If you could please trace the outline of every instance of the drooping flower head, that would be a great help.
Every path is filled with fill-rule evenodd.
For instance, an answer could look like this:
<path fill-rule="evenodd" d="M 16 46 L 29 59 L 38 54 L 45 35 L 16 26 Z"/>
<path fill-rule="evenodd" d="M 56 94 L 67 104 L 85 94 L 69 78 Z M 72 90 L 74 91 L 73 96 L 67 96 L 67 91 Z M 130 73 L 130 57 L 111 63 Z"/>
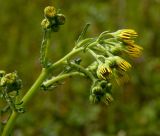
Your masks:
<path fill-rule="evenodd" d="M 142 54 L 142 52 L 143 48 L 138 45 L 137 45 L 133 42 L 129 42 L 125 44 L 124 52 L 125 52 L 130 56 L 136 58 L 140 57 Z"/>
<path fill-rule="evenodd" d="M 99 64 L 99 65 L 97 69 L 97 75 L 99 79 L 102 79 L 107 80 L 112 72 L 112 71 L 108 64 L 104 63 L 103 63 Z"/>
<path fill-rule="evenodd" d="M 118 70 L 126 72 L 127 71 L 131 68 L 131 64 L 122 58 L 118 56 L 116 56 L 114 57 L 115 61 L 115 66 L 117 69 Z"/>

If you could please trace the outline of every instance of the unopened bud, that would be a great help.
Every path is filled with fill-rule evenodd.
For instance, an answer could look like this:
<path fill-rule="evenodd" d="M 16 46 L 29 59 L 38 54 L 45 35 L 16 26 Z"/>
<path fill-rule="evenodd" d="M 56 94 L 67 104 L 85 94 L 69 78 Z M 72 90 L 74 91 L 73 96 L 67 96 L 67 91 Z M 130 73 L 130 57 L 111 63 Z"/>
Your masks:
<path fill-rule="evenodd" d="M 101 86 L 96 86 L 92 88 L 92 93 L 96 95 L 103 95 L 103 90 Z"/>
<path fill-rule="evenodd" d="M 64 25 L 65 23 L 66 18 L 65 17 L 63 14 L 57 14 L 56 17 L 56 21 L 57 25 Z"/>
<path fill-rule="evenodd" d="M 89 98 L 90 102 L 94 104 L 96 104 L 100 102 L 100 97 L 96 96 L 95 94 L 91 94 Z"/>
<path fill-rule="evenodd" d="M 48 19 L 43 19 L 41 23 L 42 28 L 45 29 L 49 28 L 50 27 L 50 23 Z"/>
<path fill-rule="evenodd" d="M 6 72 L 4 70 L 0 70 L 0 77 L 3 77 L 4 76 Z"/>

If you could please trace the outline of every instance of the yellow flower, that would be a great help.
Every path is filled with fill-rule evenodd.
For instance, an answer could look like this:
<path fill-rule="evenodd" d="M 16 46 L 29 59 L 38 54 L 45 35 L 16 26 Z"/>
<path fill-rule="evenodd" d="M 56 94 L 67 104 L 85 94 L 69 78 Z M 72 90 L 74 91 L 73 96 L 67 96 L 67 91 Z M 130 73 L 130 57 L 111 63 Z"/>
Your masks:
<path fill-rule="evenodd" d="M 53 18 L 56 14 L 56 9 L 52 6 L 48 6 L 46 7 L 45 7 L 44 11 L 44 15 L 48 18 Z"/>
<path fill-rule="evenodd" d="M 138 45 L 137 45 L 133 43 L 130 43 L 126 44 L 126 46 L 124 50 L 126 53 L 132 57 L 136 58 L 141 56 L 143 48 Z"/>
<path fill-rule="evenodd" d="M 117 69 L 118 70 L 127 72 L 125 71 L 127 71 L 132 67 L 130 63 L 129 63 L 125 60 L 120 57 L 116 56 L 115 58 Z"/>
<path fill-rule="evenodd" d="M 108 77 L 109 79 L 109 76 L 112 72 L 111 68 L 104 63 L 103 63 L 99 65 L 97 69 L 97 75 L 99 79 L 104 79 L 105 81 Z"/>
<path fill-rule="evenodd" d="M 131 29 L 122 29 L 117 31 L 109 34 L 113 35 L 112 36 L 119 38 L 123 41 L 127 40 L 131 40 L 131 41 L 138 36 L 137 32 L 135 30 Z"/>
<path fill-rule="evenodd" d="M 119 30 L 119 35 L 117 36 L 123 40 L 130 40 L 137 37 L 138 35 L 136 31 L 132 29 L 121 29 L 123 30 Z"/>

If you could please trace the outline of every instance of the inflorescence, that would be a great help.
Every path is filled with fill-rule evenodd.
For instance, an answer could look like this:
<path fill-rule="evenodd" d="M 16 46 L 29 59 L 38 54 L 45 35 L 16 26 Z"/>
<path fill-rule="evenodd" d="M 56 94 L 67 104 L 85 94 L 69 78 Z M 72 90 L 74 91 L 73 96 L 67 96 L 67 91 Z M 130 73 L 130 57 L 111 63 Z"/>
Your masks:
<path fill-rule="evenodd" d="M 67 77 L 77 75 L 83 76 L 89 78 L 92 82 L 89 99 L 92 103 L 96 103 L 103 102 L 108 105 L 113 101 L 112 92 L 112 78 L 119 84 L 123 83 L 124 81 L 128 79 L 127 72 L 131 69 L 132 65 L 125 59 L 126 54 L 131 57 L 135 58 L 140 57 L 142 52 L 143 48 L 136 44 L 135 41 L 138 35 L 136 31 L 132 29 L 123 29 L 113 32 L 105 31 L 95 38 L 89 38 L 83 39 L 89 25 L 88 23 L 80 35 L 74 47 L 71 52 L 58 61 L 54 63 L 48 61 L 48 52 L 50 44 L 51 33 L 58 32 L 61 25 L 64 25 L 65 21 L 65 16 L 53 7 L 49 6 L 44 9 L 44 18 L 41 23 L 44 34 L 41 47 L 40 54 L 40 61 L 43 68 L 48 70 L 48 76 L 45 81 L 41 84 L 41 88 L 45 90 L 55 87 L 59 84 L 59 80 L 61 80 Z M 11 73 L 7 74 L 1 70 L 0 73 L 0 89 L 1 95 L 6 101 L 11 109 L 15 111 L 20 111 L 18 110 L 22 108 L 17 108 L 16 100 L 15 100 L 22 86 L 22 82 L 18 76 L 16 72 Z M 86 54 L 90 54 L 94 59 L 92 63 L 86 67 L 81 65 L 82 58 L 71 59 L 72 56 L 79 53 L 80 51 Z M 64 69 L 56 76 L 52 74 L 57 65 L 58 68 L 60 64 Z M 9 94 L 13 92 L 17 92 L 12 96 Z"/>
<path fill-rule="evenodd" d="M 135 58 L 140 57 L 142 52 L 143 48 L 136 44 L 135 41 L 138 35 L 136 31 L 132 29 L 123 29 L 113 32 L 105 31 L 95 38 L 89 38 L 83 39 L 84 35 L 86 32 L 89 25 L 87 24 L 76 42 L 75 46 L 72 51 L 74 55 L 79 52 L 83 52 L 87 54 L 91 54 L 95 60 L 94 62 L 87 67 L 84 67 L 81 65 L 82 57 L 78 63 L 73 59 L 71 61 L 70 57 L 66 58 L 63 62 L 65 66 L 64 69 L 63 74 L 77 72 L 77 74 L 85 76 L 91 79 L 92 83 L 89 100 L 93 103 L 105 102 L 107 105 L 113 101 L 111 92 L 112 84 L 112 79 L 115 79 L 119 85 L 127 80 L 128 80 L 127 72 L 132 68 L 131 64 L 126 60 L 122 57 L 126 57 L 125 54 L 131 57 Z M 57 32 L 58 29 L 54 29 L 60 25 L 64 24 L 65 17 L 61 14 L 57 14 L 55 7 L 46 7 L 44 11 L 45 17 L 41 24 L 44 30 L 51 30 Z M 52 78 L 48 79 L 43 83 L 41 87 L 46 90 L 51 87 L 56 86 L 54 80 L 54 79 L 58 77 L 54 76 Z M 57 23 L 62 22 L 64 23 Z"/>

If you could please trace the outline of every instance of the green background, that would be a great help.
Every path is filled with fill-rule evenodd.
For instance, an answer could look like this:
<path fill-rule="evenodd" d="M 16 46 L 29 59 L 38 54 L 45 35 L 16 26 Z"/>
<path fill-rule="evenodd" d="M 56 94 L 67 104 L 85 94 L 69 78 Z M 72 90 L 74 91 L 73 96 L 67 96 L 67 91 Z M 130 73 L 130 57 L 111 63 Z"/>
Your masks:
<path fill-rule="evenodd" d="M 39 60 L 39 53 L 42 36 L 42 31 L 40 23 L 43 18 L 43 10 L 45 6 L 52 5 L 60 9 L 62 13 L 66 15 L 66 24 L 61 27 L 60 31 L 52 36 L 52 44 L 50 50 L 50 57 L 52 61 L 56 61 L 72 49 L 77 38 L 86 23 L 92 23 L 87 33 L 87 37 L 95 37 L 105 30 L 115 31 L 124 28 L 131 28 L 136 30 L 139 34 L 137 42 L 144 48 L 144 52 L 141 58 L 131 60 L 133 68 L 129 74 L 130 78 L 129 83 L 122 86 L 115 85 L 113 89 L 113 96 L 115 101 L 108 107 L 103 104 L 97 105 L 91 105 L 88 100 L 90 88 L 90 82 L 82 78 L 75 78 L 65 80 L 62 85 L 51 91 L 47 92 L 40 90 L 26 108 L 26 112 L 19 117 L 14 128 L 13 136 L 159 136 L 160 134 L 160 47 L 160 0 L 63 0 L 59 1 L 39 0 L 6 0 L 4 1 L 0 0 L 0 68 L 9 72 L 17 71 L 23 81 L 23 90 L 21 93 L 22 97 L 40 73 L 41 68 Z M 9 112 L 0 116 L 0 121 L 3 122 L 8 118 Z M 6 104 L 0 99 L 0 109 Z M 90 62 L 89 57 L 85 62 Z"/>

